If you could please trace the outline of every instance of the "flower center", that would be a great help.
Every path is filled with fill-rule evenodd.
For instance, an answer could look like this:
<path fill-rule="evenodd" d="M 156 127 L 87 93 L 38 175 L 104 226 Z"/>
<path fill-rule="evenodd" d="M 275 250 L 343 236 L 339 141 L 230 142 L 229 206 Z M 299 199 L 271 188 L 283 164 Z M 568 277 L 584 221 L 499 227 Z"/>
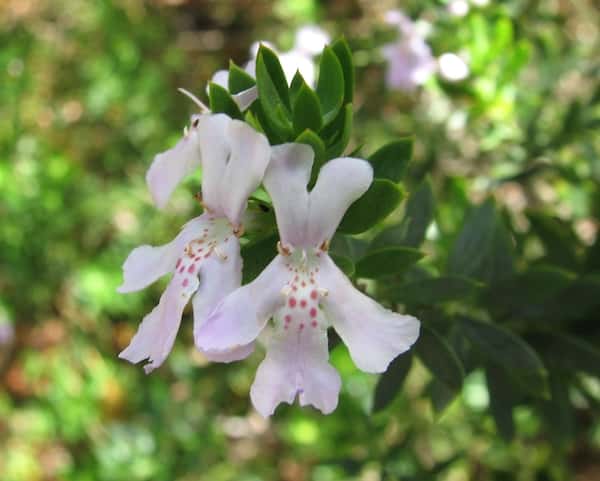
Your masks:
<path fill-rule="evenodd" d="M 317 255 L 297 251 L 287 258 L 286 267 L 290 274 L 290 279 L 281 291 L 285 298 L 285 303 L 278 311 L 274 317 L 276 327 L 286 330 L 295 330 L 302 331 L 309 328 L 326 328 L 325 318 L 322 313 L 319 303 L 321 298 L 326 295 L 326 291 L 318 286 L 319 265 Z"/>
<path fill-rule="evenodd" d="M 215 255 L 222 261 L 226 261 L 227 257 L 219 247 L 222 244 L 229 242 L 234 235 L 234 228 L 226 218 L 216 217 L 209 217 L 200 235 L 188 243 L 183 250 L 183 254 L 177 260 L 174 271 L 174 275 L 180 283 L 182 290 L 182 296 L 190 295 L 189 289 L 196 288 L 194 281 L 198 274 L 199 269 L 203 261 Z"/>

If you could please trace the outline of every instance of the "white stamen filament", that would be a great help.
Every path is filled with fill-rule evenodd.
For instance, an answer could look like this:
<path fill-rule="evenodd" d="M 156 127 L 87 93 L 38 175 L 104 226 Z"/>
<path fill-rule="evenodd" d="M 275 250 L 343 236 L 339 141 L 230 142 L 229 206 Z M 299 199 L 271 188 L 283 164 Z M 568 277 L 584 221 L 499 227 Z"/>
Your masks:
<path fill-rule="evenodd" d="M 289 296 L 292 290 L 290 286 L 289 285 L 285 285 L 281 290 L 281 292 L 282 296 L 287 297 Z"/>
<path fill-rule="evenodd" d="M 186 96 L 192 100 L 200 109 L 203 113 L 205 112 L 209 112 L 210 110 L 203 102 L 198 99 L 195 95 L 188 91 L 182 88 L 178 88 L 178 91 Z"/>
<path fill-rule="evenodd" d="M 324 297 L 328 296 L 328 289 L 319 287 L 317 290 L 318 294 L 322 297 Z"/>

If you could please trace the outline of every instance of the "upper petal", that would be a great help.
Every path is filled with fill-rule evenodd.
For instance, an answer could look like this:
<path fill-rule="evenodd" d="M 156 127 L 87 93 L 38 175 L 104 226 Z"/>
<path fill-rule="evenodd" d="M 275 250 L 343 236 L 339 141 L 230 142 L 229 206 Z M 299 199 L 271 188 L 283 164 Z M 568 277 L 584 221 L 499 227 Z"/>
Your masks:
<path fill-rule="evenodd" d="M 284 301 L 281 291 L 289 276 L 284 259 L 278 255 L 254 281 L 237 289 L 227 296 L 223 300 L 212 313 L 206 322 L 199 327 L 195 333 L 196 344 L 202 351 L 223 351 L 246 345 L 254 341 L 276 309 L 282 305 Z"/>
<path fill-rule="evenodd" d="M 186 277 L 187 282 L 182 282 L 181 277 L 175 274 L 160 299 L 159 303 L 142 321 L 136 333 L 127 347 L 118 356 L 135 364 L 148 358 L 149 362 L 144 367 L 145 372 L 149 373 L 162 364 L 170 352 L 172 348 L 181 320 L 183 309 L 198 286 L 197 278 L 191 277 Z"/>
<path fill-rule="evenodd" d="M 345 157 L 331 160 L 321 167 L 317 181 L 310 194 L 308 232 L 308 243 L 314 246 L 319 246 L 325 241 L 331 239 L 348 207 L 366 192 L 373 180 L 373 170 L 369 162 L 356 158 Z"/>
<path fill-rule="evenodd" d="M 272 415 L 275 409 L 281 402 L 292 403 L 298 394 L 301 406 L 312 405 L 325 414 L 332 412 L 337 405 L 341 382 L 339 374 L 328 362 L 329 358 L 326 329 L 286 330 L 280 326 L 273 331 L 267 345 L 267 355 L 259 367 L 250 393 L 253 404 L 259 413 L 265 417 Z"/>
<path fill-rule="evenodd" d="M 238 120 L 231 120 L 228 124 L 226 133 L 230 152 L 223 178 L 219 180 L 221 184 L 220 204 L 229 220 L 235 225 L 239 224 L 241 216 L 246 207 L 247 199 L 260 184 L 262 180 L 270 158 L 270 147 L 267 139 L 264 135 L 259 133 L 247 124 Z"/>
<path fill-rule="evenodd" d="M 281 240 L 284 244 L 299 246 L 303 245 L 306 234 L 306 223 L 308 219 L 308 196 L 307 187 L 310 177 L 314 154 L 312 148 L 304 144 L 288 143 L 271 147 L 271 160 L 265 174 L 263 182 L 265 187 L 272 199 Z"/>
<path fill-rule="evenodd" d="M 186 244 L 201 234 L 202 230 L 206 225 L 206 216 L 203 215 L 193 219 L 184 225 L 181 231 L 174 240 L 167 244 L 156 247 L 145 245 L 136 248 L 130 253 L 123 266 L 123 283 L 116 291 L 123 293 L 130 292 L 142 289 L 151 284 L 164 275 L 172 271 Z"/>
<path fill-rule="evenodd" d="M 232 95 L 233 99 L 236 103 L 242 112 L 246 110 L 258 97 L 258 90 L 256 86 L 254 86 L 235 94 Z"/>
<path fill-rule="evenodd" d="M 328 256 L 323 256 L 321 267 L 320 283 L 330 292 L 322 301 L 323 307 L 333 326 L 347 346 L 354 363 L 363 371 L 376 373 L 385 371 L 390 362 L 400 354 L 408 350 L 418 337 L 420 324 L 418 320 L 412 316 L 399 314 L 385 308 L 356 289 Z"/>
<path fill-rule="evenodd" d="M 169 200 L 171 194 L 179 182 L 201 164 L 201 154 L 196 129 L 192 128 L 189 133 L 182 138 L 174 147 L 166 151 L 156 155 L 146 175 L 146 181 L 155 204 L 158 208 L 164 208 Z M 200 116 L 193 116 L 192 126 L 196 121 Z"/>
<path fill-rule="evenodd" d="M 210 114 L 200 116 L 197 128 L 200 149 L 202 157 L 202 196 L 204 204 L 217 214 L 223 214 L 221 206 L 220 192 L 226 166 L 229 159 L 230 152 L 230 148 L 228 136 L 228 125 L 232 122 L 231 118 L 224 114 Z"/>
<path fill-rule="evenodd" d="M 232 235 L 229 239 L 218 246 L 219 255 L 213 254 L 201 263 L 199 273 L 199 286 L 192 300 L 194 316 L 194 334 L 198 331 L 199 327 L 207 320 L 208 316 L 223 298 L 241 285 L 242 273 L 242 263 L 238 238 Z M 221 362 L 229 362 L 242 359 L 252 353 L 254 346 L 251 344 L 237 349 L 226 351 L 202 351 L 209 360 Z"/>

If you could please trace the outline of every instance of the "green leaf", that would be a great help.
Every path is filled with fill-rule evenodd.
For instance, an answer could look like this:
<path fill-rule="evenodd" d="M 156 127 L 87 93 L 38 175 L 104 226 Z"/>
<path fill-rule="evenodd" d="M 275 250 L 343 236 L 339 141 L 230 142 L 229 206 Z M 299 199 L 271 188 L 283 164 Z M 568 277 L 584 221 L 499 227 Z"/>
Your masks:
<path fill-rule="evenodd" d="M 244 70 L 236 65 L 233 61 L 230 61 L 229 70 L 228 84 L 228 88 L 231 94 L 236 94 L 253 87 L 257 84 L 254 78 Z"/>
<path fill-rule="evenodd" d="M 456 392 L 462 388 L 464 373 L 463 366 L 455 353 L 448 343 L 434 331 L 426 326 L 422 326 L 418 341 L 415 346 L 416 352 L 424 364 L 436 378 L 450 389 Z"/>
<path fill-rule="evenodd" d="M 247 283 L 256 278 L 273 259 L 277 254 L 277 244 L 279 237 L 277 232 L 268 236 L 245 245 L 241 250 L 243 261 L 243 283 Z"/>
<path fill-rule="evenodd" d="M 401 180 L 412 157 L 413 141 L 413 137 L 404 137 L 387 144 L 376 151 L 368 159 L 374 167 L 374 178 L 382 178 L 397 182 Z"/>
<path fill-rule="evenodd" d="M 264 113 L 269 123 L 280 137 L 287 140 L 292 133 L 291 110 L 287 81 L 284 74 L 276 54 L 262 44 L 257 55 L 256 66 L 256 80 L 258 88 L 258 97 Z"/>
<path fill-rule="evenodd" d="M 368 244 L 365 240 L 355 238 L 338 232 L 333 237 L 330 244 L 330 253 L 341 255 L 349 258 L 354 262 L 358 261 L 359 259 L 363 257 L 367 250 Z"/>
<path fill-rule="evenodd" d="M 505 441 L 509 442 L 514 437 L 515 431 L 515 426 L 513 416 L 513 410 L 517 401 L 513 384 L 504 369 L 493 364 L 486 365 L 486 380 L 490 402 L 490 409 L 498 432 Z"/>
<path fill-rule="evenodd" d="M 316 89 L 316 92 L 321 104 L 321 109 L 324 115 L 324 123 L 328 124 L 335 119 L 343 103 L 345 91 L 344 82 L 344 75 L 341 64 L 336 55 L 330 47 L 325 47 L 322 54 L 319 65 L 319 76 Z"/>
<path fill-rule="evenodd" d="M 334 42 L 331 46 L 331 48 L 336 55 L 342 68 L 344 81 L 344 103 L 352 103 L 353 101 L 354 88 L 355 84 L 355 73 L 352 55 L 352 53 L 345 38 L 341 37 Z"/>
<path fill-rule="evenodd" d="M 438 413 L 442 412 L 456 396 L 457 392 L 451 389 L 445 384 L 435 378 L 428 384 L 426 391 L 431 401 L 434 410 Z"/>
<path fill-rule="evenodd" d="M 437 278 L 423 279 L 403 284 L 395 289 L 393 296 L 394 300 L 408 304 L 433 305 L 447 302 L 467 299 L 473 297 L 479 290 L 482 285 L 467 278 L 452 276 L 446 276 Z"/>
<path fill-rule="evenodd" d="M 298 70 L 297 70 L 291 82 L 289 90 L 290 101 L 292 106 L 293 106 L 299 93 L 301 89 L 306 83 L 304 79 Z"/>
<path fill-rule="evenodd" d="M 352 204 L 346 213 L 340 224 L 339 230 L 345 233 L 356 234 L 364 232 L 386 218 L 397 206 L 401 201 L 403 197 L 403 193 L 397 185 L 391 181 L 380 179 L 375 179 L 366 193 L 359 199 Z"/>
<path fill-rule="evenodd" d="M 383 249 L 371 252 L 361 259 L 356 264 L 356 273 L 358 277 L 371 278 L 378 278 L 401 273 L 422 258 L 424 254 L 416 249 L 405 247 L 389 247 Z"/>
<path fill-rule="evenodd" d="M 328 140 L 327 145 L 327 158 L 329 159 L 337 157 L 341 155 L 348 144 L 351 136 L 353 124 L 353 108 L 352 104 L 347 104 L 340 112 L 335 120 L 330 124 L 329 129 L 333 128 L 337 134 Z"/>
<path fill-rule="evenodd" d="M 552 333 L 543 337 L 541 344 L 547 357 L 551 359 L 554 367 L 566 373 L 581 372 L 587 373 L 600 379 L 600 350 L 596 346 L 576 337 L 561 333 Z"/>
<path fill-rule="evenodd" d="M 448 262 L 448 273 L 460 276 L 469 277 L 485 282 L 493 283 L 512 275 L 514 271 L 514 265 L 511 240 L 502 220 L 497 214 L 493 202 L 488 200 L 471 211 L 451 250 Z"/>
<path fill-rule="evenodd" d="M 335 254 L 331 254 L 331 257 L 337 266 L 349 277 L 353 276 L 355 271 L 355 266 L 352 260 L 345 256 Z"/>
<path fill-rule="evenodd" d="M 400 390 L 409 371 L 412 363 L 412 355 L 410 352 L 399 356 L 390 363 L 386 372 L 382 374 L 376 386 L 373 407 L 373 412 L 380 411 L 389 405 L 394 399 Z"/>
<path fill-rule="evenodd" d="M 462 317 L 460 323 L 465 334 L 476 348 L 485 358 L 494 363 L 505 368 L 509 374 L 523 390 L 528 392 L 535 396 L 543 397 L 547 395 L 546 373 L 543 363 L 535 351 L 524 340 L 505 329 L 496 325 Z"/>
<path fill-rule="evenodd" d="M 313 166 L 313 173 L 315 170 L 315 165 L 321 166 L 325 159 L 325 146 L 322 140 L 316 133 L 311 130 L 307 129 L 298 136 L 293 142 L 306 144 L 312 147 L 315 154 L 315 160 Z"/>
<path fill-rule="evenodd" d="M 416 189 L 407 200 L 404 216 L 400 224 L 384 229 L 371 243 L 373 249 L 391 245 L 404 245 L 417 248 L 421 244 L 425 238 L 427 229 L 433 219 L 434 211 L 434 202 L 430 179 L 425 179 Z"/>
<path fill-rule="evenodd" d="M 577 249 L 581 244 L 577 236 L 569 223 L 558 218 L 548 216 L 543 213 L 529 210 L 527 216 L 531 224 L 531 231 L 538 235 L 546 251 L 546 258 L 548 262 L 572 270 L 577 270 L 580 262 L 577 253 Z"/>
<path fill-rule="evenodd" d="M 322 122 L 319 100 L 315 93 L 304 83 L 295 96 L 293 107 L 293 122 L 294 130 L 297 135 L 301 133 L 307 128 L 315 132 L 321 130 Z"/>
<path fill-rule="evenodd" d="M 210 82 L 209 85 L 209 99 L 211 111 L 214 113 L 224 113 L 228 115 L 232 118 L 242 120 L 243 116 L 239 108 L 227 90 L 217 84 Z"/>

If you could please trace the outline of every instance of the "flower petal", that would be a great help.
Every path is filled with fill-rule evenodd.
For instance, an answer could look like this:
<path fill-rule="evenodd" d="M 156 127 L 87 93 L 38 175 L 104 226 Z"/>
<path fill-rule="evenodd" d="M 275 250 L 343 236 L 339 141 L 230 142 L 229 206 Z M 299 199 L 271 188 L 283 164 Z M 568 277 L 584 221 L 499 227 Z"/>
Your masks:
<path fill-rule="evenodd" d="M 258 97 L 258 91 L 256 86 L 254 86 L 235 94 L 232 95 L 233 99 L 236 103 L 242 112 L 246 110 Z"/>
<path fill-rule="evenodd" d="M 220 199 L 220 194 L 223 177 L 230 153 L 229 139 L 227 138 L 228 126 L 233 119 L 224 114 L 200 115 L 197 129 L 202 160 L 202 197 L 204 204 L 216 214 L 223 214 Z"/>
<path fill-rule="evenodd" d="M 133 363 L 137 363 L 146 359 L 150 360 L 143 368 L 147 374 L 162 364 L 170 352 L 172 348 L 181 320 L 183 309 L 198 286 L 197 277 L 193 277 L 191 282 L 182 285 L 180 277 L 175 275 L 160 298 L 159 304 L 143 319 L 136 333 L 127 348 L 120 353 L 119 357 Z"/>
<path fill-rule="evenodd" d="M 239 240 L 233 235 L 227 242 L 222 243 L 218 246 L 220 257 L 214 254 L 201 263 L 199 273 L 199 286 L 192 300 L 194 315 L 194 334 L 206 320 L 212 311 L 224 297 L 241 285 L 242 271 L 242 261 L 240 253 Z M 254 347 L 253 343 L 230 351 L 201 351 L 209 360 L 219 362 L 229 362 L 243 359 L 253 352 Z"/>
<path fill-rule="evenodd" d="M 308 196 L 307 187 L 310 177 L 314 154 L 312 148 L 304 144 L 288 143 L 272 147 L 271 160 L 264 177 L 263 183 L 272 199 L 276 215 L 279 233 L 281 240 L 284 245 L 302 246 L 306 235 L 306 224 L 308 216 Z"/>
<path fill-rule="evenodd" d="M 282 305 L 285 299 L 281 292 L 289 277 L 285 259 L 281 256 L 277 256 L 254 281 L 234 291 L 225 298 L 210 315 L 207 321 L 198 328 L 195 334 L 196 345 L 203 351 L 223 351 L 246 345 L 254 341 L 276 309 Z"/>
<path fill-rule="evenodd" d="M 310 194 L 310 209 L 308 227 L 308 242 L 314 246 L 319 246 L 325 241 L 331 239 L 348 207 L 366 192 L 373 180 L 373 170 L 369 162 L 356 158 L 345 157 L 331 160 L 322 166 L 316 183 Z"/>
<path fill-rule="evenodd" d="M 259 413 L 265 417 L 271 416 L 280 402 L 293 403 L 297 393 L 301 406 L 312 405 L 325 414 L 331 413 L 337 406 L 341 382 L 339 374 L 328 362 L 329 358 L 326 329 L 285 330 L 279 327 L 270 337 L 267 347 L 267 355 L 259 367 L 250 393 L 253 404 Z"/>
<path fill-rule="evenodd" d="M 226 136 L 229 144 L 230 154 L 222 179 L 219 179 L 221 187 L 220 203 L 228 219 L 235 225 L 239 224 L 242 212 L 245 210 L 248 197 L 252 194 L 260 184 L 264 176 L 265 170 L 270 159 L 270 147 L 267 139 L 264 135 L 259 133 L 247 124 L 238 120 L 231 120 L 227 126 Z"/>
<path fill-rule="evenodd" d="M 228 70 L 223 69 L 215 72 L 210 81 L 226 89 L 228 89 L 229 74 Z M 208 87 L 207 85 L 207 89 L 208 91 Z"/>
<path fill-rule="evenodd" d="M 203 228 L 207 225 L 206 216 L 202 215 L 187 222 L 175 239 L 167 244 L 156 247 L 145 245 L 136 248 L 130 253 L 123 266 L 123 284 L 116 290 L 121 293 L 133 292 L 144 288 L 151 284 L 161 277 L 172 271 L 186 244 L 202 234 Z"/>
<path fill-rule="evenodd" d="M 323 309 L 333 326 L 347 346 L 354 363 L 363 371 L 376 373 L 385 371 L 388 365 L 395 357 L 409 349 L 418 337 L 420 324 L 418 320 L 412 316 L 399 314 L 385 308 L 356 289 L 328 256 L 324 256 L 321 265 L 320 284 L 328 290 L 328 294 L 322 301 Z"/>
<path fill-rule="evenodd" d="M 174 147 L 166 151 L 156 155 L 146 175 L 146 181 L 155 205 L 161 209 L 165 207 L 174 189 L 183 178 L 193 172 L 193 170 L 201 165 L 201 158 L 197 132 L 195 128 L 192 127 L 188 134 L 183 137 Z M 192 116 L 192 126 L 198 120 L 201 116 Z"/>

